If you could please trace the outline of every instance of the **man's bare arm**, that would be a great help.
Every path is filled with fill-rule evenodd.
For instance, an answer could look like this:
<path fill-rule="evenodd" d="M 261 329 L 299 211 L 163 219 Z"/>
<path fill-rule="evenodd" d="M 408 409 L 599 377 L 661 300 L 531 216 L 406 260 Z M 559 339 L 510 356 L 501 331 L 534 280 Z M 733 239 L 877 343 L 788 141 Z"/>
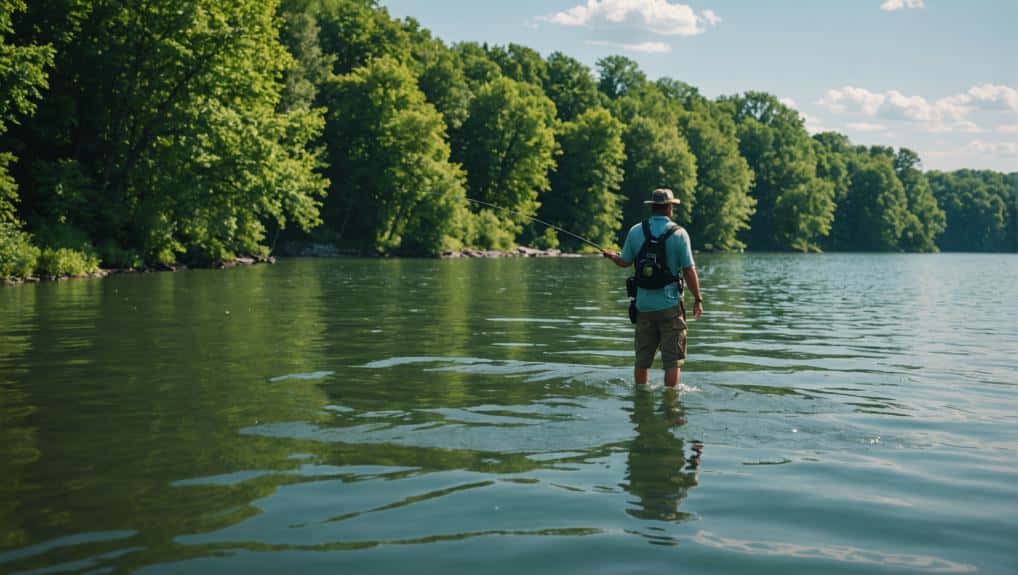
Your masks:
<path fill-rule="evenodd" d="M 693 295 L 694 299 L 693 315 L 696 319 L 700 318 L 703 312 L 703 301 L 697 272 L 695 266 L 690 266 L 682 270 L 686 285 Z"/>
<path fill-rule="evenodd" d="M 632 262 L 628 262 L 621 258 L 620 254 L 607 250 L 603 250 L 602 255 L 606 258 L 610 259 L 619 267 L 624 268 L 632 266 Z"/>

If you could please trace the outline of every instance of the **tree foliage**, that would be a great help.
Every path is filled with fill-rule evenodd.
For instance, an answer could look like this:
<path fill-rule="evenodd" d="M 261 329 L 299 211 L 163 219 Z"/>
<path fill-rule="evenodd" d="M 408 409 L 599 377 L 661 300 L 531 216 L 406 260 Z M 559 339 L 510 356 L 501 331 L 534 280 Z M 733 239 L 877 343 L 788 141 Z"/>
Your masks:
<path fill-rule="evenodd" d="M 470 106 L 469 116 L 460 130 L 458 146 L 454 151 L 454 158 L 463 165 L 467 173 L 467 189 L 470 197 L 524 214 L 536 214 L 539 195 L 549 189 L 548 173 L 554 166 L 555 140 L 554 136 L 555 106 L 536 85 L 518 82 L 503 76 L 480 87 Z M 519 224 L 524 220 L 515 214 L 507 214 Z"/>
<path fill-rule="evenodd" d="M 946 229 L 946 217 L 933 194 L 925 174 L 919 169 L 920 159 L 916 153 L 906 148 L 900 148 L 895 156 L 894 161 L 896 174 L 904 189 L 907 200 L 907 211 L 899 245 L 902 250 L 913 252 L 937 252 L 936 238 Z"/>
<path fill-rule="evenodd" d="M 559 118 L 564 121 L 570 121 L 589 109 L 598 105 L 600 98 L 597 85 L 590 69 L 577 60 L 560 52 L 555 52 L 548 57 L 548 73 L 544 86 L 544 90 L 548 96 L 555 104 Z"/>
<path fill-rule="evenodd" d="M 730 117 L 717 111 L 714 104 L 703 100 L 688 102 L 690 109 L 679 117 L 680 130 L 696 160 L 696 206 L 689 226 L 694 245 L 720 250 L 742 249 L 746 246 L 739 238 L 741 232 L 748 229 L 750 219 L 755 212 L 756 200 L 749 195 L 754 175 L 745 159 L 740 155 L 735 125 Z"/>
<path fill-rule="evenodd" d="M 757 92 L 749 92 L 743 95 L 723 98 L 722 102 L 737 124 L 741 152 L 755 173 L 753 192 L 757 205 L 747 238 L 750 249 L 791 249 L 805 251 L 819 249 L 820 242 L 829 232 L 835 209 L 833 185 L 816 177 L 817 161 L 811 141 L 798 114 L 782 104 L 773 95 Z"/>
<path fill-rule="evenodd" d="M 540 213 L 542 218 L 602 245 L 611 245 L 621 224 L 622 197 L 619 192 L 623 179 L 623 163 L 626 157 L 622 138 L 624 126 L 604 108 L 593 108 L 583 113 L 573 121 L 564 123 L 556 136 L 561 153 L 558 158 L 557 167 L 551 178 L 551 191 L 544 200 Z M 565 236 L 560 238 L 564 245 L 576 249 L 588 247 L 573 238 Z"/>
<path fill-rule="evenodd" d="M 938 244 L 944 251 L 1002 251 L 1013 252 L 1018 251 L 1015 223 L 1018 216 L 1018 197 L 1015 174 L 1006 175 L 1002 173 L 982 170 L 959 170 L 951 173 L 933 172 L 928 174 L 931 190 L 946 214 L 946 228 Z"/>
<path fill-rule="evenodd" d="M 28 196 L 38 227 L 67 227 L 53 237 L 74 237 L 80 232 L 92 244 L 107 242 L 141 253 L 148 262 L 170 264 L 183 254 L 196 261 L 221 261 L 238 253 L 263 254 L 266 224 L 281 228 L 292 222 L 306 228 L 317 224 L 317 203 L 325 182 L 313 172 L 318 161 L 316 151 L 307 145 L 322 125 L 320 115 L 306 109 L 278 111 L 282 90 L 280 79 L 293 62 L 279 41 L 273 5 L 251 0 L 191 0 L 171 3 L 115 1 L 99 4 L 81 3 L 60 13 L 44 2 L 30 6 L 27 30 L 44 30 L 62 43 L 51 80 L 54 88 L 39 106 L 41 122 L 17 135 L 38 152 L 22 176 L 30 183 Z"/>
<path fill-rule="evenodd" d="M 460 170 L 449 162 L 450 150 L 445 138 L 445 126 L 440 114 L 424 97 L 411 70 L 390 57 L 382 57 L 337 79 L 328 87 L 329 115 L 325 138 L 330 151 L 328 172 L 332 185 L 325 217 L 342 239 L 353 239 L 384 253 L 399 249 L 438 251 L 452 234 L 451 217 L 462 203 L 462 176 Z"/>
<path fill-rule="evenodd" d="M 936 251 L 943 250 L 1017 251 L 1016 176 L 987 171 L 924 172 L 918 154 L 906 148 L 861 147 L 836 132 L 808 135 L 801 117 L 768 93 L 752 92 L 709 100 L 694 86 L 668 77 L 651 81 L 635 61 L 619 55 L 602 58 L 592 70 L 558 51 L 545 58 L 528 46 L 463 43 L 448 46 L 413 19 L 395 20 L 377 0 L 103 0 L 0 0 L 0 275 L 19 278 L 32 273 L 80 273 L 100 258 L 104 266 L 129 267 L 218 262 L 243 254 L 265 255 L 277 236 L 349 243 L 377 253 L 433 253 L 452 247 L 511 247 L 520 240 L 581 250 L 581 244 L 524 222 L 534 213 L 601 243 L 610 243 L 624 227 L 646 216 L 643 202 L 654 188 L 669 187 L 684 201 L 677 214 L 699 249 Z M 467 205 L 463 194 L 500 207 Z"/>
<path fill-rule="evenodd" d="M 618 55 L 615 55 L 600 59 L 597 63 L 599 74 L 598 88 L 606 97 L 613 100 L 621 97 L 644 86 L 648 81 L 646 75 L 639 69 L 639 65 L 631 59 Z"/>
<path fill-rule="evenodd" d="M 25 3 L 20 0 L 0 0 L 0 136 L 4 135 L 10 125 L 19 122 L 19 118 L 33 114 L 38 100 L 47 86 L 47 71 L 53 60 L 53 50 L 51 46 L 42 44 L 8 44 L 8 38 L 13 30 L 12 19 L 14 13 L 25 9 Z M 17 183 L 8 170 L 17 157 L 0 149 L 0 280 L 30 276 L 35 267 L 39 251 L 32 243 L 30 235 L 22 231 L 18 210 L 19 199 Z"/>
<path fill-rule="evenodd" d="M 837 248 L 870 251 L 896 251 L 905 223 L 905 217 L 908 212 L 904 188 L 896 176 L 892 156 L 879 149 L 868 151 L 860 151 L 852 156 L 849 166 L 849 175 L 851 182 L 847 196 L 839 207 L 837 224 L 841 229 L 837 235 L 844 243 Z"/>

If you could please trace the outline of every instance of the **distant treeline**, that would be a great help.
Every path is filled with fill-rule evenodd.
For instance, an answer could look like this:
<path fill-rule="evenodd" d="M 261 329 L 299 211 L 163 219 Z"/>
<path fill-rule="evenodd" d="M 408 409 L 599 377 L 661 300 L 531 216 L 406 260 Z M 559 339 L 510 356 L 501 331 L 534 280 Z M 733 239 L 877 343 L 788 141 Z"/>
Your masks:
<path fill-rule="evenodd" d="M 669 187 L 683 200 L 676 219 L 688 227 L 698 249 L 739 250 L 1016 251 L 1016 176 L 989 171 L 922 172 L 918 155 L 907 149 L 855 146 L 841 133 L 807 134 L 801 116 L 769 94 L 753 92 L 710 100 L 689 84 L 668 78 L 650 81 L 634 61 L 616 55 L 598 61 L 595 72 L 561 52 L 545 57 L 522 45 L 445 44 L 413 20 L 397 21 L 372 0 L 159 0 L 0 0 L 0 277 L 70 274 L 94 268 L 209 264 L 244 255 L 264 256 L 279 237 L 332 243 L 366 252 L 430 254 L 462 247 L 506 248 L 518 242 L 570 250 L 583 247 L 519 215 L 535 215 L 605 245 L 615 244 L 623 225 L 644 217 L 642 202 L 655 187 Z M 466 196 L 508 208 L 479 210 Z"/>

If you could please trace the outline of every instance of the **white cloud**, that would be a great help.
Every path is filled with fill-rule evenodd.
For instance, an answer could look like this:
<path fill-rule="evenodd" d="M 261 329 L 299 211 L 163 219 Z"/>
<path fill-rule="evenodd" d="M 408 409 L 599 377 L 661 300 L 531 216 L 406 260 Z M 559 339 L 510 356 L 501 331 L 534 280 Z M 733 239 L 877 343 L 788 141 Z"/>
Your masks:
<path fill-rule="evenodd" d="M 888 11 L 896 11 L 908 8 L 925 8 L 924 0 L 886 0 L 880 7 L 881 10 Z"/>
<path fill-rule="evenodd" d="M 786 106 L 790 108 L 797 109 L 797 103 L 794 99 L 787 97 L 782 97 L 784 98 L 779 98 L 779 102 Z"/>
<path fill-rule="evenodd" d="M 966 146 L 965 150 L 974 153 L 1008 157 L 1013 156 L 1018 156 L 1018 142 L 988 142 L 981 140 L 973 140 Z"/>
<path fill-rule="evenodd" d="M 974 133 L 982 133 L 987 131 L 971 121 L 965 120 L 948 124 L 930 124 L 925 127 L 926 131 L 934 133 L 951 132 Z"/>
<path fill-rule="evenodd" d="M 1000 133 L 1007 134 L 1014 134 L 1018 133 L 1018 124 L 1006 124 L 997 127 L 996 131 Z"/>
<path fill-rule="evenodd" d="M 859 122 L 857 123 L 850 123 L 846 124 L 847 128 L 852 131 L 869 133 L 876 132 L 884 132 L 888 129 L 886 125 L 874 123 Z"/>
<path fill-rule="evenodd" d="M 643 53 L 669 53 L 673 50 L 670 45 L 666 43 L 660 42 L 625 43 L 602 41 L 586 41 L 588 45 L 607 47 L 627 51 Z"/>
<path fill-rule="evenodd" d="M 977 109 L 989 111 L 1018 111 L 1018 90 L 1005 85 L 980 84 L 962 93 L 930 101 L 921 96 L 907 95 L 897 90 L 882 92 L 873 92 L 866 89 L 850 86 L 828 90 L 817 103 L 834 113 L 860 115 L 866 118 L 878 117 L 890 120 L 912 122 L 931 132 L 963 132 L 974 133 L 984 131 L 981 127 L 969 119 L 969 115 Z"/>
<path fill-rule="evenodd" d="M 914 149 L 923 157 L 926 168 L 940 170 L 953 170 L 961 168 L 984 169 L 989 169 L 1006 172 L 1013 172 L 1018 170 L 1018 141 L 996 141 L 981 138 L 971 140 L 963 144 L 951 144 L 946 141 L 938 139 L 935 146 L 926 147 L 919 143 Z"/>
<path fill-rule="evenodd" d="M 874 116 L 886 97 L 885 95 L 872 92 L 865 89 L 848 86 L 843 88 L 829 90 L 818 103 L 836 113 L 844 113 L 847 109 L 847 104 L 853 104 L 855 109 L 868 116 Z"/>
<path fill-rule="evenodd" d="M 705 10 L 698 15 L 689 5 L 672 3 L 667 0 L 587 0 L 586 4 L 581 4 L 540 19 L 567 27 L 614 26 L 630 24 L 659 35 L 693 36 L 704 32 L 707 25 L 715 25 L 721 21 L 720 17 L 711 10 Z"/>
<path fill-rule="evenodd" d="M 1006 110 L 1018 112 L 1018 90 L 1004 85 L 987 84 L 989 83 L 975 86 L 969 89 L 962 97 L 967 98 L 967 103 L 972 103 L 978 107 L 991 110 Z"/>

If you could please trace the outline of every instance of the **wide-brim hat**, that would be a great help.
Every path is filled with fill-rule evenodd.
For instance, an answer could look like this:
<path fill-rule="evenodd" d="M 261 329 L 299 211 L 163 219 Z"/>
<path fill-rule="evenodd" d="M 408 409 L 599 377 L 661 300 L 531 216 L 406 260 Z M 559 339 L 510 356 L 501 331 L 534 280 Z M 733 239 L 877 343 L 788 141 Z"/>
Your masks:
<path fill-rule="evenodd" d="M 651 200 L 642 202 L 646 205 L 661 205 L 670 204 L 677 205 L 681 203 L 681 200 L 675 198 L 671 189 L 657 189 L 653 191 Z"/>

